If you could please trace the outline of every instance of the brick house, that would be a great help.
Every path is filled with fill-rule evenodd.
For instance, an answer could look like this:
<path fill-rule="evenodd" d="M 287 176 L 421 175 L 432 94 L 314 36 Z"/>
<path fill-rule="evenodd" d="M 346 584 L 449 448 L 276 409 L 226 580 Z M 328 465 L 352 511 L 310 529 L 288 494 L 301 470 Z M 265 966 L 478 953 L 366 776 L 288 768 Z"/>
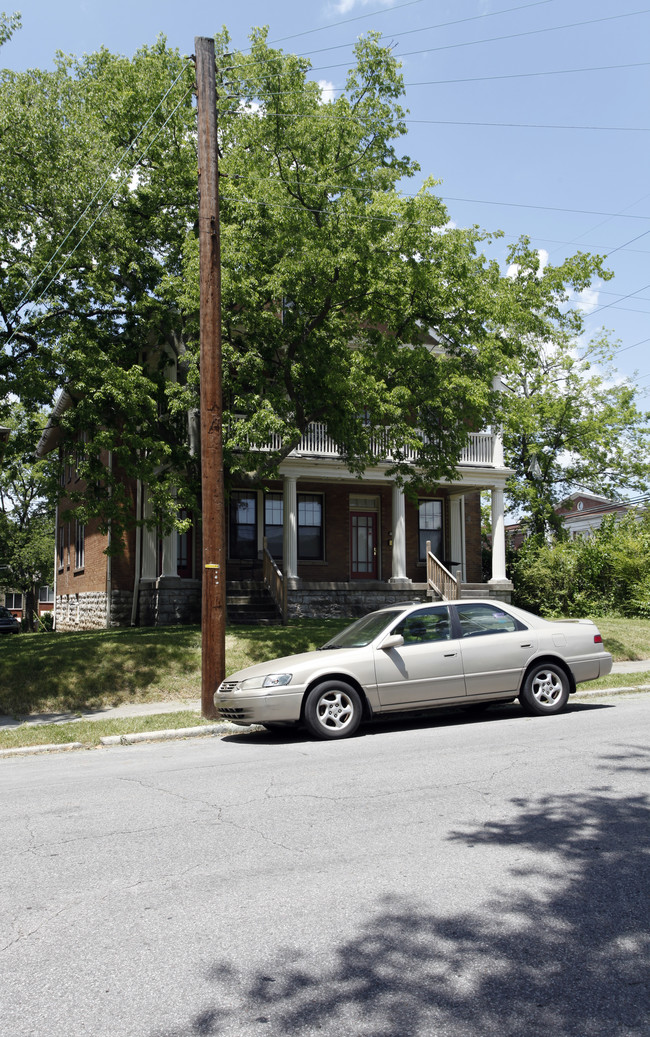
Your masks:
<path fill-rule="evenodd" d="M 349 473 L 325 426 L 312 425 L 294 451 L 279 465 L 279 476 L 260 489 L 232 488 L 227 509 L 227 581 L 230 619 L 235 619 L 237 599 L 272 595 L 272 607 L 281 617 L 361 614 L 395 600 L 468 594 L 509 599 L 512 587 L 505 574 L 504 486 L 507 476 L 498 429 L 472 434 L 457 466 L 455 478 L 413 498 L 386 475 L 389 465 L 378 443 L 375 464 L 360 477 Z M 106 555 L 110 535 L 100 533 L 97 522 L 86 527 L 60 520 L 66 506 L 65 489 L 76 481 L 76 473 L 69 468 L 64 475 L 63 496 L 58 506 L 55 572 L 55 625 L 58 630 L 86 629 L 128 624 L 153 625 L 200 621 L 202 563 L 200 529 L 196 523 L 188 533 L 161 536 L 139 525 L 125 536 L 121 554 Z M 493 575 L 487 584 L 481 583 L 481 491 L 492 491 Z M 61 434 L 56 418 L 74 402 L 63 391 L 36 451 L 41 457 L 57 447 Z M 137 520 L 150 514 L 146 485 L 125 482 Z"/>
<path fill-rule="evenodd" d="M 619 518 L 629 510 L 629 505 L 585 492 L 581 491 L 572 494 L 554 508 L 562 518 L 564 527 L 568 532 L 571 538 L 582 535 L 590 535 L 591 531 L 599 527 L 604 517 L 614 514 Z"/>
<path fill-rule="evenodd" d="M 554 511 L 562 518 L 563 526 L 571 539 L 581 536 L 590 536 L 593 531 L 599 527 L 606 516 L 616 515 L 619 520 L 631 508 L 629 503 L 616 501 L 584 491 L 576 491 L 555 506 Z M 516 550 L 521 546 L 527 536 L 518 522 L 506 524 L 506 535 L 509 545 Z"/>
<path fill-rule="evenodd" d="M 25 617 L 26 601 L 26 595 L 22 592 L 9 587 L 0 589 L 0 602 L 17 618 L 21 620 Z M 54 607 L 54 588 L 47 586 L 40 586 L 37 591 L 36 609 L 39 617 L 48 612 L 52 611 Z"/>

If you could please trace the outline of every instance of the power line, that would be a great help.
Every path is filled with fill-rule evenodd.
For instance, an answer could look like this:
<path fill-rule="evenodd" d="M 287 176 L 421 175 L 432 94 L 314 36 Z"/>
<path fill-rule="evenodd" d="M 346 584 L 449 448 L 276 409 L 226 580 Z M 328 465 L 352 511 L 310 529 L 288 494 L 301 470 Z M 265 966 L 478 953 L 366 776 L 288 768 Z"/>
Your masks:
<path fill-rule="evenodd" d="M 474 120 L 406 119 L 399 120 L 409 125 L 457 126 L 485 128 L 513 128 L 552 130 L 613 132 L 637 132 L 646 133 L 650 132 L 650 126 L 608 126 L 565 124 L 540 124 L 505 122 L 491 122 Z M 291 119 L 317 118 L 321 117 L 333 124 L 360 121 L 356 115 L 344 116 L 338 115 L 332 116 L 331 111 L 325 104 L 310 114 L 291 112 L 280 112 L 264 108 L 265 113 L 275 118 L 279 117 Z M 245 108 L 221 109 L 220 116 L 230 115 L 237 116 L 248 114 Z M 238 97 L 241 102 L 248 103 L 248 97 L 244 94 L 234 95 L 229 93 L 228 100 Z M 273 96 L 287 95 L 293 91 L 283 91 L 268 95 Z M 344 89 L 335 86 L 334 90 Z"/>
<path fill-rule="evenodd" d="M 424 53 L 434 53 L 497 42 L 502 42 L 532 36 L 606 22 L 644 15 L 650 13 L 649 8 L 639 11 L 629 12 L 560 25 L 547 27 L 480 39 L 436 46 L 409 52 L 399 53 L 399 57 L 413 56 Z M 415 33 L 420 34 L 443 27 L 438 24 L 391 34 L 391 39 L 397 39 L 403 36 Z M 329 51 L 345 49 L 354 44 L 348 43 L 343 43 L 310 51 L 311 55 L 323 54 Z M 240 66 L 231 66 L 235 68 Z"/>
<path fill-rule="evenodd" d="M 637 295 L 641 292 L 650 289 L 650 283 L 642 288 L 621 297 L 618 301 L 621 302 L 633 297 Z M 591 317 L 609 308 L 616 306 L 618 304 L 613 302 L 600 307 L 599 307 L 590 313 L 589 316 Z"/>
<path fill-rule="evenodd" d="M 389 8 L 385 8 L 347 19 L 345 19 L 312 29 L 306 30 L 269 41 L 269 45 L 273 45 L 293 39 L 323 31 L 333 28 L 385 14 L 404 8 L 417 5 L 425 0 L 408 0 L 408 2 L 399 4 Z M 554 2 L 554 0 L 540 0 L 541 3 Z M 537 6 L 535 4 L 526 6 Z"/>
<path fill-rule="evenodd" d="M 637 215 L 622 213 L 610 213 L 592 210 L 573 209 L 564 207 L 546 206 L 530 203 L 517 203 L 504 201 L 453 197 L 451 196 L 442 196 L 445 201 L 452 201 L 460 203 L 476 204 L 497 205 L 505 207 L 524 208 L 534 209 L 544 211 L 549 211 L 599 216 L 626 219 L 633 219 L 650 220 L 650 215 Z"/>
<path fill-rule="evenodd" d="M 628 245 L 633 243 L 650 234 L 650 230 L 645 232 L 644 232 L 607 253 L 606 257 L 608 260 L 610 256 L 623 249 Z"/>
<path fill-rule="evenodd" d="M 394 11 L 420 3 L 423 0 L 409 0 L 409 2 L 382 9 L 335 22 L 328 25 L 304 31 L 270 41 L 268 45 L 273 45 L 293 39 L 323 31 L 380 15 L 391 13 Z M 557 2 L 557 0 L 536 0 L 534 2 L 495 11 L 440 23 L 428 28 L 444 28 L 520 11 Z M 422 30 L 415 29 L 407 32 L 418 32 Z M 398 35 L 406 35 L 406 32 Z"/>
<path fill-rule="evenodd" d="M 650 342 L 650 338 L 646 338 L 630 345 L 616 348 L 615 352 L 618 354 L 637 347 L 646 343 Z"/>
<path fill-rule="evenodd" d="M 493 200 L 464 199 L 443 195 L 420 195 L 420 191 L 411 194 L 407 193 L 399 194 L 398 199 L 410 200 L 419 197 L 426 197 L 439 198 L 443 201 L 450 201 L 475 204 L 486 204 L 524 208 L 530 208 L 574 214 L 604 215 L 620 217 L 624 214 L 609 214 L 587 210 L 542 206 L 532 203 L 516 203 Z M 297 182 L 293 182 L 282 177 L 251 177 L 238 174 L 228 179 L 239 180 L 244 180 L 248 183 L 272 183 L 297 188 L 311 187 L 324 188 L 331 192 L 343 192 L 363 189 L 364 185 L 338 185 L 326 180 L 319 181 L 301 180 Z M 627 218 L 650 220 L 650 216 L 638 216 L 628 215 Z M 650 230 L 638 236 L 639 237 L 650 234 Z"/>
<path fill-rule="evenodd" d="M 412 82 L 404 85 L 408 87 L 442 85 L 450 85 L 466 83 L 496 81 L 539 77 L 557 75 L 562 75 L 617 70 L 626 70 L 636 68 L 647 67 L 650 63 L 646 61 L 616 65 L 596 66 L 577 68 L 550 70 L 526 73 L 516 73 L 492 76 L 486 76 Z M 339 63 L 310 69 L 310 72 L 321 71 L 330 68 L 346 67 L 347 63 Z M 419 52 L 411 53 L 425 53 L 429 52 L 425 49 Z"/>

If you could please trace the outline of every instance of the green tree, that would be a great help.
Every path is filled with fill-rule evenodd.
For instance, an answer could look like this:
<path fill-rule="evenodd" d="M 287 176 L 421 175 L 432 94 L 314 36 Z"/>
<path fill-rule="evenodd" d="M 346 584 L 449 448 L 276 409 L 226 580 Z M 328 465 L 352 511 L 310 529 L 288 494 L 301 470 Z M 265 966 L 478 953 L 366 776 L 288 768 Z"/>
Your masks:
<path fill-rule="evenodd" d="M 407 454 L 416 454 L 423 480 L 434 483 L 452 472 L 469 433 L 499 417 L 492 377 L 521 352 L 526 334 L 546 339 L 573 322 L 558 300 L 567 289 L 584 287 L 601 267 L 598 259 L 579 256 L 547 278 L 532 314 L 523 277 L 514 283 L 480 252 L 489 234 L 453 226 L 431 179 L 412 197 L 400 191 L 419 166 L 396 147 L 405 130 L 400 66 L 374 33 L 359 41 L 344 92 L 326 102 L 304 59 L 268 47 L 264 30 L 253 31 L 250 52 L 230 54 L 227 32 L 218 36 L 222 220 L 225 458 L 229 478 L 259 480 L 274 473 L 311 422 L 322 422 L 338 442 L 351 469 L 360 472 L 374 458 L 373 441 L 381 429 L 397 478 L 414 478 Z M 68 432 L 89 434 L 81 472 L 92 491 L 74 502 L 82 522 L 97 514 L 117 532 L 130 510 L 121 475 L 140 476 L 150 485 L 158 518 L 170 523 L 179 509 L 197 503 L 197 448 L 186 421 L 198 408 L 198 270 L 195 127 L 192 65 L 160 40 L 128 60 L 103 51 L 80 59 L 58 57 L 54 72 L 3 73 L 0 83 L 0 176 L 6 188 L 0 200 L 0 391 L 18 393 L 29 407 L 49 401 L 55 386 L 66 385 L 75 404 L 60 419 Z M 277 449 L 260 453 L 273 434 Z M 110 450 L 114 476 L 105 468 Z"/>
<path fill-rule="evenodd" d="M 625 491 L 645 492 L 650 482 L 650 415 L 639 408 L 637 388 L 627 379 L 621 379 L 611 367 L 616 350 L 605 334 L 585 347 L 577 346 L 584 329 L 580 308 L 568 306 L 568 288 L 578 291 L 586 287 L 595 270 L 592 257 L 577 256 L 558 267 L 542 266 L 538 255 L 525 240 L 511 254 L 511 272 L 502 285 L 511 299 L 509 333 L 519 335 L 521 347 L 515 359 L 506 358 L 503 421 L 505 462 L 514 472 L 506 488 L 511 509 L 521 514 L 530 533 L 543 535 L 563 528 L 554 506 L 578 489 L 617 499 Z M 539 325 L 538 312 L 553 298 L 559 312 L 551 335 Z"/>
<path fill-rule="evenodd" d="M 0 12 L 0 47 L 10 39 L 14 33 L 20 26 L 21 22 L 21 18 L 20 14 L 16 12 L 11 15 L 6 14 L 6 12 Z"/>
<path fill-rule="evenodd" d="M 34 461 L 33 453 L 46 418 L 46 413 L 28 413 L 21 404 L 13 402 L 8 419 L 8 427 L 12 430 L 3 457 L 0 473 L 0 579 L 2 584 L 26 595 L 25 614 L 29 628 L 34 627 L 38 587 L 53 584 L 54 520 L 54 506 L 48 499 L 51 480 L 50 465 Z"/>

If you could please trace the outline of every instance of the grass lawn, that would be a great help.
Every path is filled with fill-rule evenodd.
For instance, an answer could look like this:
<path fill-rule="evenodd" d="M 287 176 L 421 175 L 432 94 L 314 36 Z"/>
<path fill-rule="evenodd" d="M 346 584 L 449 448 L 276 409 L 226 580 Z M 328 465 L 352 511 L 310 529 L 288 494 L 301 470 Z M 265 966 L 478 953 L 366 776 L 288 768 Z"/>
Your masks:
<path fill-rule="evenodd" d="M 16 716 L 52 712 L 79 712 L 127 703 L 170 701 L 198 701 L 201 696 L 201 641 L 199 627 L 134 628 L 94 632 L 5 636 L 0 639 L 0 713 Z M 300 620 L 283 627 L 231 627 L 226 634 L 226 674 L 255 662 L 316 648 L 345 625 L 345 620 Z M 104 735 L 189 726 L 203 722 L 197 714 L 189 711 L 141 718 L 81 720 L 63 724 L 0 729 L 0 748 L 50 743 L 80 742 L 95 746 Z M 611 676 L 583 686 L 588 689 L 650 685 L 650 621 L 602 617 L 596 620 L 607 648 L 617 660 L 649 658 L 647 672 Z"/>
<path fill-rule="evenodd" d="M 5 635 L 0 638 L 0 713 L 14 716 L 45 712 L 81 711 L 126 703 L 198 700 L 201 696 L 201 635 L 198 626 L 160 628 L 130 628 L 90 632 Z M 346 624 L 340 620 L 305 620 L 283 627 L 235 627 L 228 630 L 226 636 L 226 669 L 228 673 L 259 661 L 316 648 Z"/>

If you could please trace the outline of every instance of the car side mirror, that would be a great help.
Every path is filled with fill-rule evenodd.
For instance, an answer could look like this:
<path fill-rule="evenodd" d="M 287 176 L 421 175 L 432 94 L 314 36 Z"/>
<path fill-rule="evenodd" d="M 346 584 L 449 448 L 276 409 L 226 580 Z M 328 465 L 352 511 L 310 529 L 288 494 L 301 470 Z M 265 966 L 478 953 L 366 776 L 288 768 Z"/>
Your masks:
<path fill-rule="evenodd" d="M 402 635 L 398 634 L 389 634 L 378 646 L 379 649 L 386 650 L 399 647 L 404 644 L 404 639 Z"/>

